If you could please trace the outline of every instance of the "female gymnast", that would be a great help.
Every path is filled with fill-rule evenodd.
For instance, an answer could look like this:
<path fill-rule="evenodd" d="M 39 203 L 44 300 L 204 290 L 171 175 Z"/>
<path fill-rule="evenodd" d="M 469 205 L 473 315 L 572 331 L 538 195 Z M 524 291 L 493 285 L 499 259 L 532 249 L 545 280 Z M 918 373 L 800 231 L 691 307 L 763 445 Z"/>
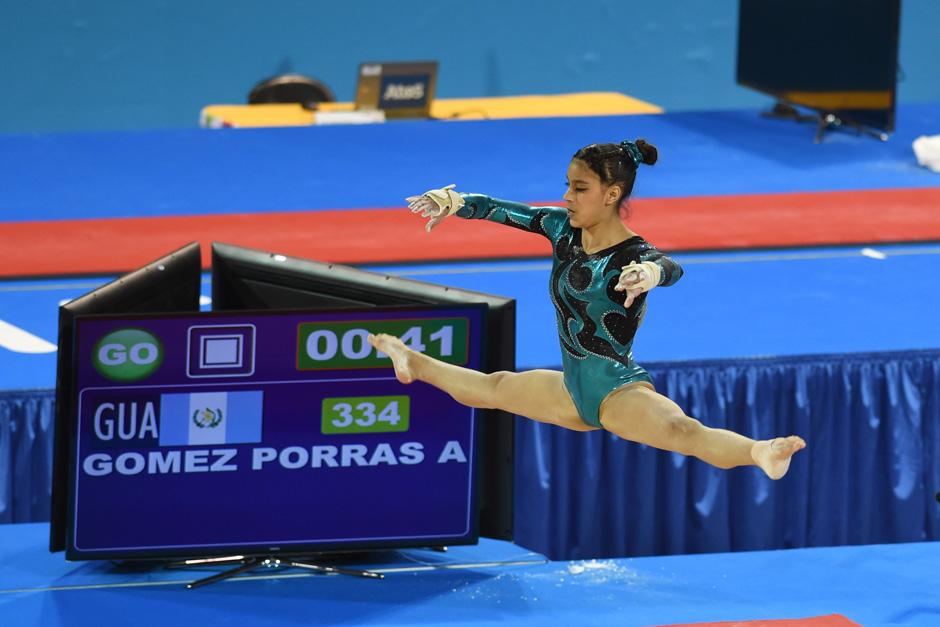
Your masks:
<path fill-rule="evenodd" d="M 391 357 L 397 378 L 404 384 L 422 380 L 446 392 L 463 405 L 479 408 L 494 408 L 577 431 L 605 429 L 624 439 L 695 457 L 722 469 L 755 464 L 772 479 L 780 479 L 788 470 L 791 456 L 806 445 L 797 435 L 757 441 L 727 430 L 711 428 L 688 416 L 671 400 L 655 391 L 650 375 L 633 360 L 632 341 L 646 311 L 647 292 L 656 287 L 673 285 L 684 273 L 679 265 L 628 228 L 619 217 L 634 187 L 638 165 L 653 165 L 657 159 L 657 148 L 643 140 L 613 144 L 593 144 L 577 150 L 568 167 L 564 207 L 533 207 L 477 194 L 459 194 L 450 186 L 408 198 L 410 210 L 428 219 L 427 231 L 449 215 L 493 221 L 548 237 L 554 250 L 549 292 L 555 307 L 564 372 L 549 370 L 483 373 L 449 364 L 410 349 L 398 337 L 382 334 L 368 337 L 371 344 Z"/>

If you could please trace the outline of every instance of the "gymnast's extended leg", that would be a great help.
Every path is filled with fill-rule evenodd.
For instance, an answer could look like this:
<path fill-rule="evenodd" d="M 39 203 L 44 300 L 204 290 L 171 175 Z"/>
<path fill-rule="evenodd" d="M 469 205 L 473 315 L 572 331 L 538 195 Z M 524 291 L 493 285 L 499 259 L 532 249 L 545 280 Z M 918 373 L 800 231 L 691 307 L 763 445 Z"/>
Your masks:
<path fill-rule="evenodd" d="M 399 338 L 384 334 L 369 336 L 370 343 L 391 358 L 399 381 L 409 383 L 418 380 L 428 383 L 446 392 L 463 405 L 479 408 L 495 408 L 525 417 L 579 431 L 587 431 L 596 429 L 582 422 L 564 384 L 563 373 L 550 370 L 532 370 L 519 373 L 511 372 L 497 372 L 488 374 L 446 363 L 410 349 Z"/>
<path fill-rule="evenodd" d="M 758 465 L 771 479 L 780 479 L 787 471 L 793 454 L 805 447 L 805 442 L 797 436 L 793 436 L 757 441 L 727 430 L 711 428 L 688 416 L 670 399 L 656 392 L 648 384 L 639 383 L 620 388 L 609 395 L 601 405 L 600 418 L 604 428 L 625 439 L 699 458 L 712 465 L 723 469 L 748 465 Z"/>

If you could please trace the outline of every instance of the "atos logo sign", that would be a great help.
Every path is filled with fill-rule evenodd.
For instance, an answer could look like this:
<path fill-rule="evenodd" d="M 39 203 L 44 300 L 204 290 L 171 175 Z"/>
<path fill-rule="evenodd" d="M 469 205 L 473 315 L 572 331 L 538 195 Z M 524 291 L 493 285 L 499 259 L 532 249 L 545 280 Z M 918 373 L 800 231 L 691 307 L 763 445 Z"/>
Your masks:
<path fill-rule="evenodd" d="M 412 108 L 420 108 L 427 105 L 429 93 L 431 76 L 426 74 L 423 75 L 399 76 L 383 76 L 380 89 L 380 99 L 378 105 L 380 109 Z"/>
<path fill-rule="evenodd" d="M 414 101 L 420 101 L 424 99 L 425 93 L 425 83 L 417 82 L 412 84 L 391 83 L 385 86 L 382 99 L 388 101 L 399 101 L 403 100 Z"/>
<path fill-rule="evenodd" d="M 159 339 L 147 331 L 140 329 L 121 329 L 108 334 L 97 343 L 94 349 L 92 359 L 95 369 L 103 376 L 114 381 L 128 382 L 141 380 L 153 374 L 163 362 L 163 348 Z"/>

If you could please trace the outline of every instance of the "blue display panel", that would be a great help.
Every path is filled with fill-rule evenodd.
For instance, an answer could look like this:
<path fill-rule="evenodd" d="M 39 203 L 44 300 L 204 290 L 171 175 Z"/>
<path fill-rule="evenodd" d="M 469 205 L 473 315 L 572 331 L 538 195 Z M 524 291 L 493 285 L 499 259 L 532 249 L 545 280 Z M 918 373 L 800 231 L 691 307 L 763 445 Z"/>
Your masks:
<path fill-rule="evenodd" d="M 73 559 L 215 554 L 233 551 L 260 553 L 475 542 L 477 534 L 475 411 L 425 383 L 402 384 L 395 378 L 390 359 L 367 344 L 367 333 L 394 333 L 415 349 L 453 364 L 479 369 L 484 306 L 273 313 L 215 313 L 134 317 L 90 317 L 78 319 L 76 339 L 76 412 L 67 557 Z"/>

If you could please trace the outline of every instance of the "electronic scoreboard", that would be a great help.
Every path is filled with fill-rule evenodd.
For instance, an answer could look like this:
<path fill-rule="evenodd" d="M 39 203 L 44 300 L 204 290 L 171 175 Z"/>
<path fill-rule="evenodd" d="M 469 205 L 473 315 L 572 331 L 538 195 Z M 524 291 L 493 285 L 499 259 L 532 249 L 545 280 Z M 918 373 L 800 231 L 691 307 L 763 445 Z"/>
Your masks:
<path fill-rule="evenodd" d="M 74 422 L 71 435 L 68 524 L 65 556 L 69 559 L 123 559 L 174 556 L 289 553 L 473 543 L 478 540 L 477 410 L 459 404 L 444 392 L 422 382 L 404 385 L 395 378 L 390 359 L 367 343 L 368 333 L 388 333 L 401 337 L 410 347 L 449 363 L 480 370 L 485 304 L 452 306 L 378 307 L 339 310 L 228 312 L 77 317 L 74 343 Z"/>

